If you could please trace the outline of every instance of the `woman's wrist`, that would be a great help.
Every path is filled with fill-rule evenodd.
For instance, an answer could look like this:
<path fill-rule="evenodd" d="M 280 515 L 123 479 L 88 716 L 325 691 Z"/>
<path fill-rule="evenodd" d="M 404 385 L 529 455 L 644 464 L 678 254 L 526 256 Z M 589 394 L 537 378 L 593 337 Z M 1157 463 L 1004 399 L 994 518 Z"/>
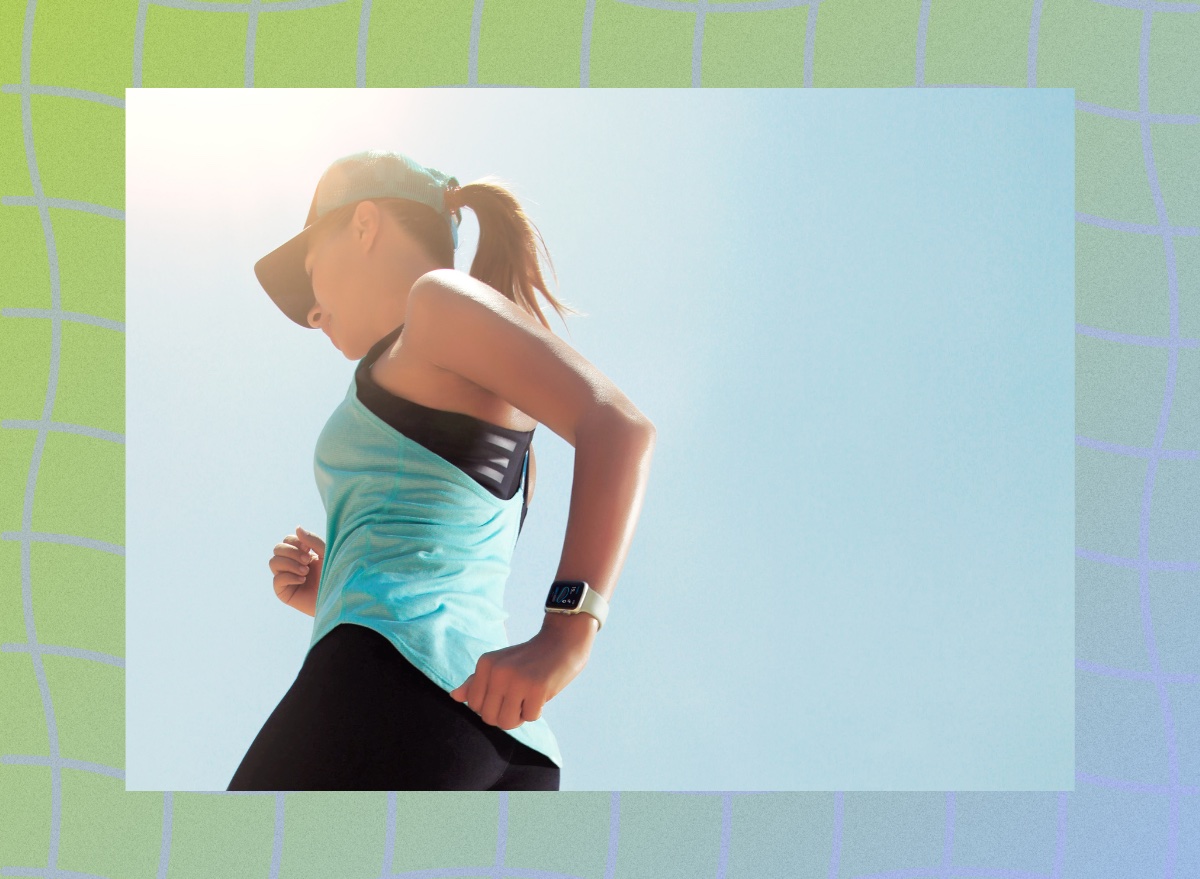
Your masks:
<path fill-rule="evenodd" d="M 589 646 L 599 629 L 599 621 L 589 613 L 583 612 L 571 614 L 559 613 L 547 611 L 544 615 L 543 623 L 541 628 L 542 632 L 582 642 L 586 642 Z"/>

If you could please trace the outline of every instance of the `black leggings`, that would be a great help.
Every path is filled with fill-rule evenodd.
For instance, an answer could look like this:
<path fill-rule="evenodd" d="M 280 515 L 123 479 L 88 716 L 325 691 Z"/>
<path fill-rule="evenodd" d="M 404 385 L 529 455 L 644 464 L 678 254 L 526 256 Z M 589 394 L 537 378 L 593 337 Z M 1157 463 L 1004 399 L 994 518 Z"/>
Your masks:
<path fill-rule="evenodd" d="M 310 650 L 294 683 L 262 726 L 226 790 L 559 790 L 560 770 L 548 757 L 526 746 L 499 727 L 488 724 L 465 703 L 455 702 L 441 687 L 408 661 L 384 635 L 359 624 L 338 624 Z"/>

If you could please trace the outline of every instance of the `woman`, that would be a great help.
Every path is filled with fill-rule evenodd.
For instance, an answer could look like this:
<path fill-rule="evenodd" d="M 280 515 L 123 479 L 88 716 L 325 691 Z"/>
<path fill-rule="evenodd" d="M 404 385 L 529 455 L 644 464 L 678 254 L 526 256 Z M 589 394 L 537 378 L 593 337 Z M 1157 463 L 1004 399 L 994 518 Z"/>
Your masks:
<path fill-rule="evenodd" d="M 255 264 L 256 275 L 279 309 L 300 326 L 321 329 L 347 358 L 359 361 L 347 392 L 318 437 L 313 466 L 327 514 L 327 542 L 300 527 L 277 544 L 270 565 L 279 598 L 315 618 L 309 651 L 293 685 L 264 724 L 231 781 L 228 790 L 396 789 L 558 790 L 562 757 L 541 711 L 581 671 L 604 618 L 642 506 L 655 428 L 611 381 L 553 333 L 535 295 L 539 292 L 562 317 L 564 305 L 548 292 L 538 262 L 539 235 L 507 188 L 487 179 L 460 188 L 456 179 L 395 152 L 367 151 L 335 160 L 318 183 L 304 230 Z M 528 642 L 509 646 L 504 628 L 503 589 L 534 481 L 531 435 L 540 422 L 575 447 L 574 475 L 564 546 L 541 628 Z M 453 268 L 463 205 L 476 211 L 480 239 L 469 276 Z"/>

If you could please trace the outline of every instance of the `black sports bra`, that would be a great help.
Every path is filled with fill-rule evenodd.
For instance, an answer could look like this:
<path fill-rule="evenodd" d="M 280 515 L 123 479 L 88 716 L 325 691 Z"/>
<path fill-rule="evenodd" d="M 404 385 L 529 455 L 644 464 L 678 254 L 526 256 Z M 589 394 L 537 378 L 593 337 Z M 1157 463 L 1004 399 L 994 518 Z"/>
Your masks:
<path fill-rule="evenodd" d="M 428 407 L 391 393 L 375 383 L 369 368 L 400 335 L 403 329 L 402 324 L 377 342 L 359 362 L 355 372 L 357 397 L 368 409 L 399 432 L 454 464 L 496 496 L 508 500 L 514 496 L 520 484 L 523 464 L 528 452 L 534 430 L 520 431 L 494 424 L 466 414 Z M 526 478 L 519 531 L 527 512 L 528 482 Z"/>

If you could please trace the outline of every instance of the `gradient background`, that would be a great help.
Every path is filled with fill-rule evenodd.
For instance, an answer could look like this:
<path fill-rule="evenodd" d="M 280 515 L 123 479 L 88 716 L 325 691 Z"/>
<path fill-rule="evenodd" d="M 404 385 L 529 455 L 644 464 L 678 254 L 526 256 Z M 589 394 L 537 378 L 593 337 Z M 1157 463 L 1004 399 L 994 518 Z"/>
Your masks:
<path fill-rule="evenodd" d="M 301 229 L 316 181 L 332 159 L 376 144 L 397 148 L 466 182 L 493 171 L 510 180 L 546 239 L 565 297 L 589 316 L 569 319 L 567 337 L 654 421 L 658 435 L 646 500 L 609 620 L 584 672 L 544 710 L 563 752 L 562 790 L 1057 789 L 1071 786 L 1074 762 L 1073 123 L 1070 91 L 978 90 L 148 90 L 127 95 L 127 647 L 126 782 L 128 790 L 224 790 L 250 742 L 299 672 L 313 619 L 279 604 L 266 565 L 274 545 L 298 523 L 324 536 L 326 518 L 312 476 L 313 446 L 325 420 L 346 394 L 354 366 L 320 333 L 299 328 L 280 313 L 252 275 L 253 262 Z M 535 433 L 539 477 L 505 598 L 513 643 L 536 634 L 561 552 L 573 471 L 572 448 L 546 427 Z M 460 236 L 458 268 L 469 269 L 478 230 Z"/>
<path fill-rule="evenodd" d="M 9 378 L 0 392 L 1 493 L 0 668 L 6 711 L 0 715 L 0 875 L 42 875 L 69 869 L 97 876 L 340 875 L 781 876 L 1185 876 L 1200 870 L 1200 642 L 1194 629 L 1200 610 L 1197 491 L 1200 184 L 1190 172 L 1200 145 L 1200 80 L 1192 60 L 1200 35 L 1200 6 L 1184 2 L 1013 2 L 972 10 L 927 2 L 699 3 L 580 0 L 545 9 L 531 2 L 451 2 L 430 13 L 418 2 L 211 4 L 118 3 L 93 6 L 44 0 L 0 4 L 0 217 L 9 245 L 0 250 L 0 324 Z M 457 84 L 566 86 L 1065 87 L 1076 89 L 1077 714 L 1076 791 L 1052 793 L 513 793 L 174 794 L 124 792 L 124 276 L 124 89 L 128 86 L 400 86 Z M 568 801 L 574 823 L 569 847 L 544 831 Z"/>

